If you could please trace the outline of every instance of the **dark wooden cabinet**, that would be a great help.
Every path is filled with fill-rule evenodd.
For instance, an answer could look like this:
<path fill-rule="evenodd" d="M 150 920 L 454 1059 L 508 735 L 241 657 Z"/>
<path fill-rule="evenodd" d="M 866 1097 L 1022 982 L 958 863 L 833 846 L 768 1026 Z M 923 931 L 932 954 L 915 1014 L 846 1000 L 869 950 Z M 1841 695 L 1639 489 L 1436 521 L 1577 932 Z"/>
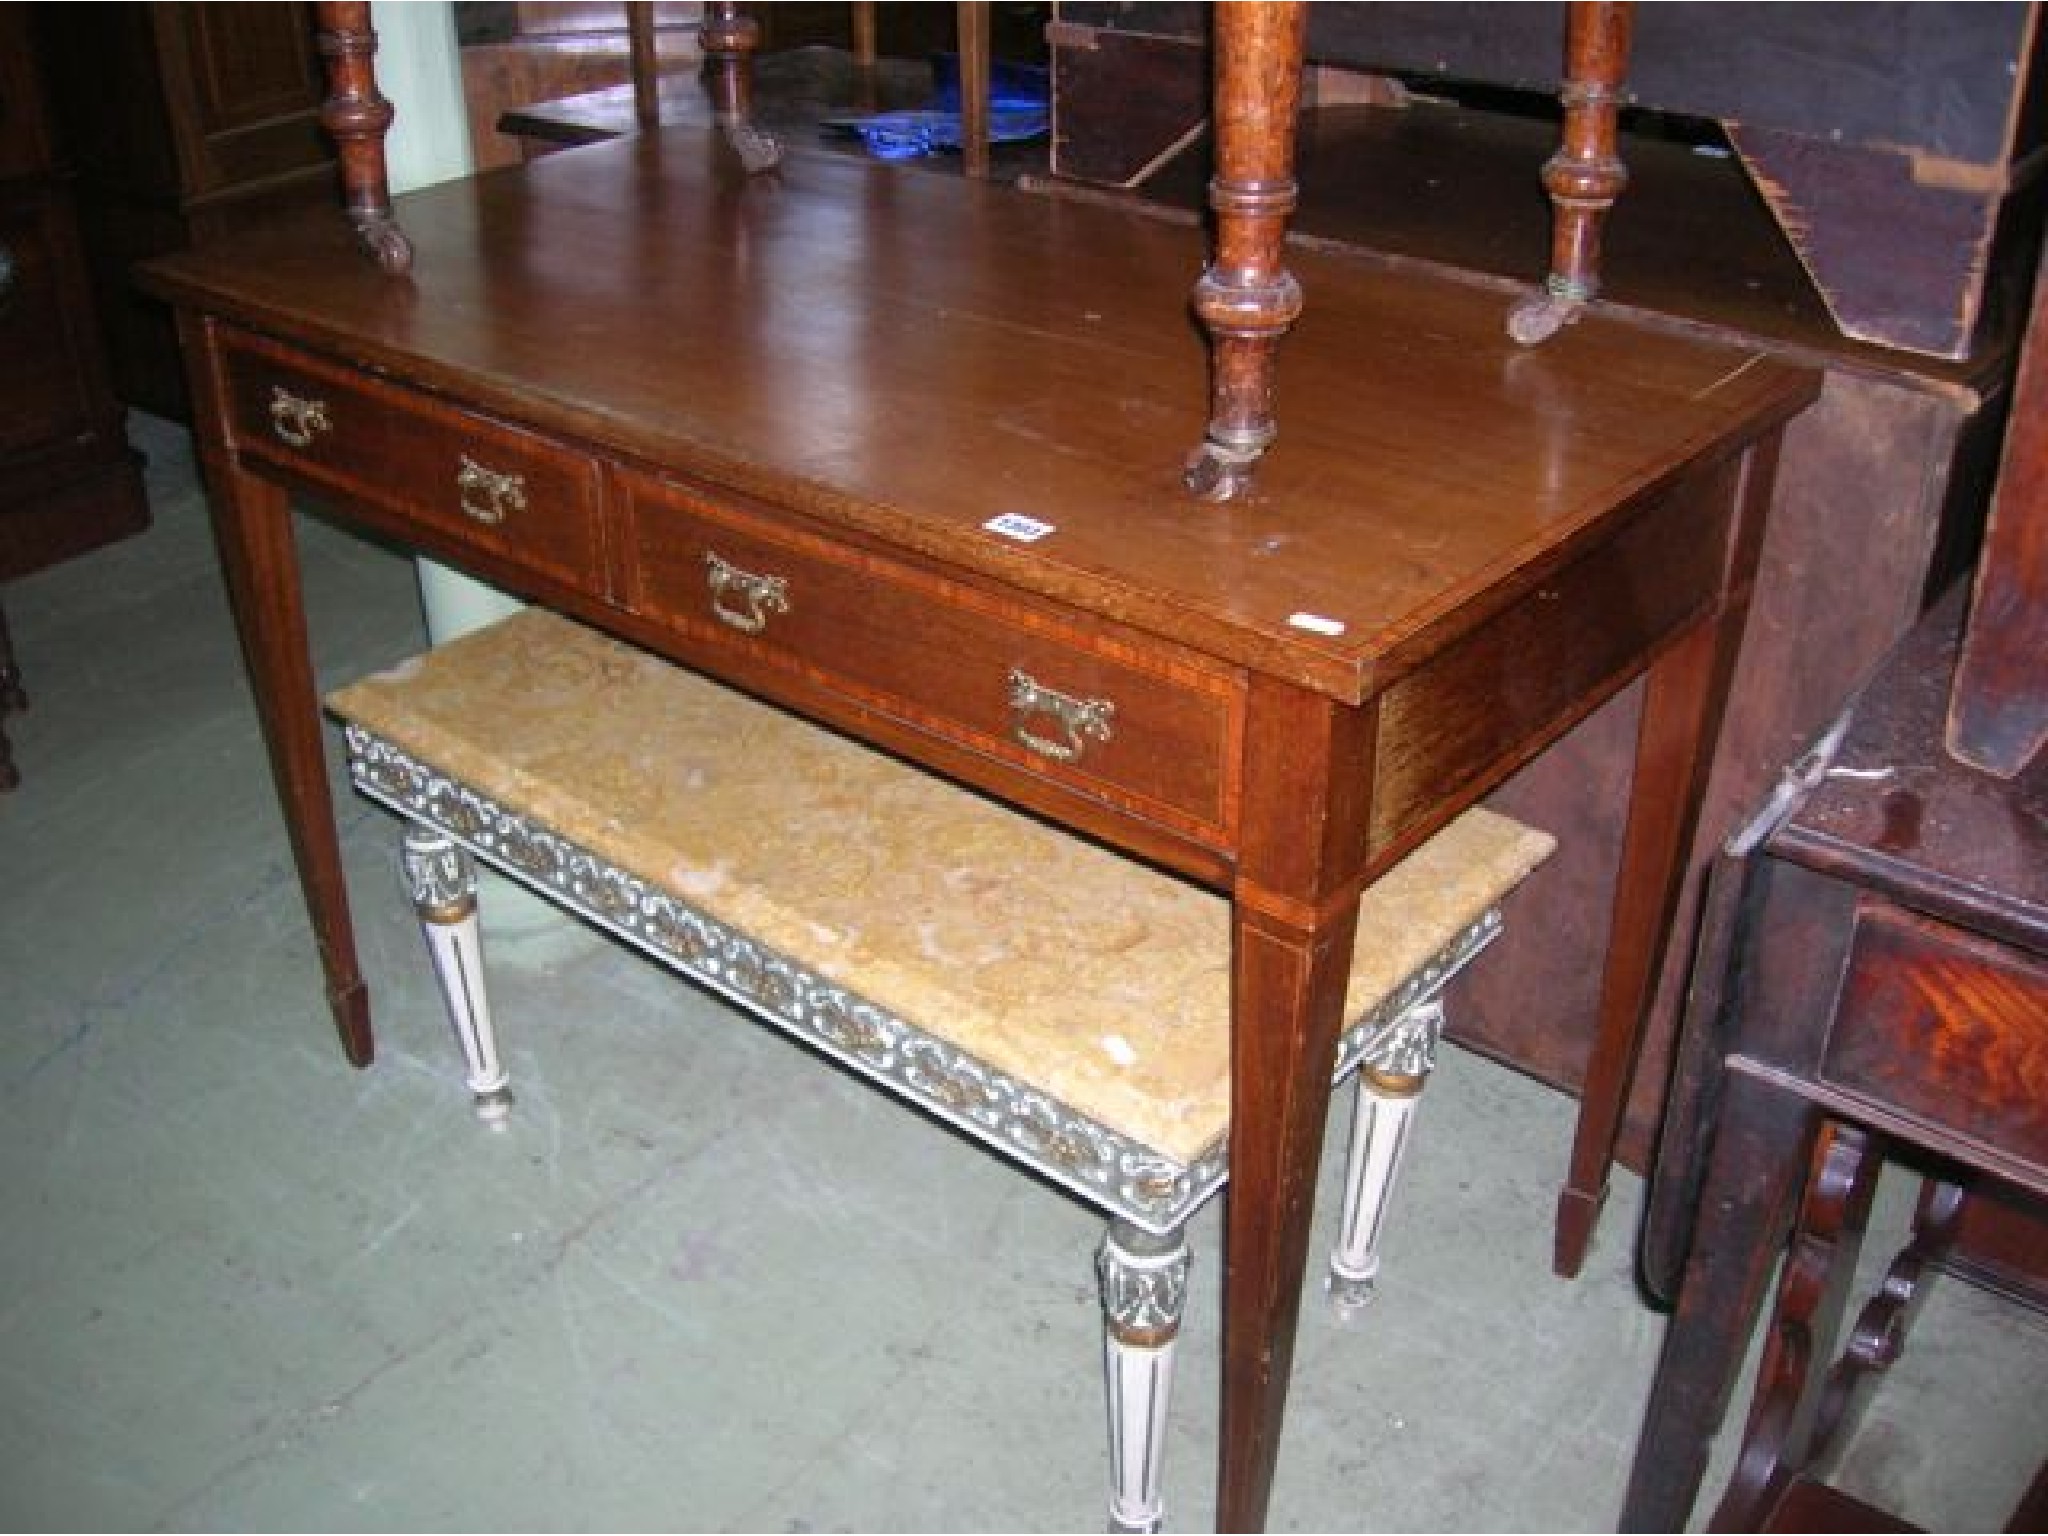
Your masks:
<path fill-rule="evenodd" d="M 291 4 L 132 4 L 31 7 L 35 47 L 43 68 L 62 151 L 75 170 L 78 216 L 115 392 L 129 404 L 181 420 L 187 412 L 183 371 L 168 311 L 136 290 L 130 276 L 135 261 L 199 244 L 230 240 L 294 205 L 331 202 L 339 196 L 334 152 L 317 119 L 324 87 L 310 6 Z"/>
<path fill-rule="evenodd" d="M 68 181 L 61 175 L 33 57 L 27 46 L 28 6 L 0 4 L 0 582 L 20 577 L 145 527 L 149 518 L 136 455 L 126 445 L 124 412 L 107 387 Z M 24 701 L 0 619 L 0 720 Z M 0 734 L 0 788 L 11 787 L 15 775 L 4 737 Z"/>

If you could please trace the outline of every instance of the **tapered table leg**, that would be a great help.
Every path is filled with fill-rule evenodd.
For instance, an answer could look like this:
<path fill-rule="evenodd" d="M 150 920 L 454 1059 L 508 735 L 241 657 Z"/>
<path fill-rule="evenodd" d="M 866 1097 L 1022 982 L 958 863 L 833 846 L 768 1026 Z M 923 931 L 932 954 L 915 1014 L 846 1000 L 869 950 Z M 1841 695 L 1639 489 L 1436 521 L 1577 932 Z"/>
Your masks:
<path fill-rule="evenodd" d="M 1583 1264 L 1608 1188 L 1608 1179 L 1659 980 L 1681 910 L 1691 847 L 1746 621 L 1776 460 L 1776 446 L 1752 451 L 1742 465 L 1717 608 L 1655 661 L 1647 672 L 1596 1029 L 1554 1234 L 1554 1272 L 1575 1277 Z"/>
<path fill-rule="evenodd" d="M 1248 703 L 1240 864 L 1233 895 L 1231 1180 L 1227 1191 L 1218 1529 L 1247 1532 L 1263 1528 L 1281 1431 L 1308 1252 L 1316 1182 L 1366 863 L 1376 709 L 1347 707 L 1287 686 L 1255 678 Z"/>
<path fill-rule="evenodd" d="M 326 761 L 320 702 L 309 650 L 302 584 L 290 501 L 283 487 L 241 471 L 218 438 L 204 436 L 197 443 L 219 555 L 294 858 L 325 978 L 328 1003 L 348 1060 L 357 1067 L 369 1066 L 374 1054 L 368 995 L 358 964 Z M 188 371 L 197 421 L 226 420 L 213 376 L 197 365 Z M 187 359 L 202 359 L 207 349 L 200 323 L 186 312 L 180 317 L 180 341 Z"/>

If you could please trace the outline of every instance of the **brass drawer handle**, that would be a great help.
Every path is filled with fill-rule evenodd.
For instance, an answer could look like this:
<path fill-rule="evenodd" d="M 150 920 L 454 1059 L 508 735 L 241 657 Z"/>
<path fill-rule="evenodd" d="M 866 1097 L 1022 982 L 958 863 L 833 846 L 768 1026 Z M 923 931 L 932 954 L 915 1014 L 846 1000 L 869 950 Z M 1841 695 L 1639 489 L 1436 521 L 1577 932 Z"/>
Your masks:
<path fill-rule="evenodd" d="M 317 433 L 332 431 L 332 425 L 324 401 L 295 395 L 279 386 L 273 386 L 269 406 L 269 415 L 275 435 L 286 444 L 298 449 L 310 447 Z"/>
<path fill-rule="evenodd" d="M 1112 736 L 1111 722 L 1116 707 L 1108 699 L 1082 699 L 1047 688 L 1019 669 L 1012 668 L 1008 675 L 1013 739 L 1028 750 L 1060 763 L 1074 763 L 1082 757 L 1088 741 L 1108 742 Z M 1061 736 L 1058 740 L 1039 734 L 1028 728 L 1032 716 L 1048 715 L 1060 726 Z"/>
<path fill-rule="evenodd" d="M 476 462 L 466 455 L 460 455 L 457 484 L 462 512 L 474 520 L 487 525 L 495 526 L 502 523 L 510 513 L 526 511 L 525 480 L 520 475 L 493 470 Z"/>
<path fill-rule="evenodd" d="M 750 573 L 732 565 L 714 552 L 706 551 L 705 556 L 710 603 L 714 616 L 727 625 L 746 634 L 756 634 L 764 629 L 770 615 L 788 613 L 790 606 L 787 583 L 784 578 Z M 729 606 L 725 599 L 728 593 L 733 594 L 742 606 Z"/>

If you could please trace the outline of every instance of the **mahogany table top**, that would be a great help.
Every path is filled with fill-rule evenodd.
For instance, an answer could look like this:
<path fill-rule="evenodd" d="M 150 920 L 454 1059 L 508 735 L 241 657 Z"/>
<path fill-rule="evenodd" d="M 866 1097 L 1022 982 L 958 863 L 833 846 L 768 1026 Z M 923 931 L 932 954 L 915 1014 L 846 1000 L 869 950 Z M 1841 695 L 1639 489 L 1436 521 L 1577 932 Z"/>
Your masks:
<path fill-rule="evenodd" d="M 356 251 L 340 216 L 282 224 L 233 248 L 185 252 L 149 269 L 156 291 L 535 426 L 919 552 L 1355 702 L 1480 620 L 1524 595 L 1584 538 L 1699 458 L 1734 450 L 1811 399 L 1813 376 L 1750 350 L 1658 334 L 1592 315 L 1539 349 L 1509 342 L 1498 297 L 1325 253 L 1291 253 L 1307 309 L 1280 352 L 1277 442 L 1247 499 L 1222 507 L 1194 502 L 1177 477 L 1206 420 L 1206 346 L 1187 303 L 1204 258 L 1203 232 L 1132 212 L 795 151 L 777 176 L 747 184 L 719 137 L 681 126 L 419 191 L 396 203 L 418 255 L 408 278 L 387 278 Z M 1026 545 L 985 526 L 1008 513 L 1053 527 Z"/>

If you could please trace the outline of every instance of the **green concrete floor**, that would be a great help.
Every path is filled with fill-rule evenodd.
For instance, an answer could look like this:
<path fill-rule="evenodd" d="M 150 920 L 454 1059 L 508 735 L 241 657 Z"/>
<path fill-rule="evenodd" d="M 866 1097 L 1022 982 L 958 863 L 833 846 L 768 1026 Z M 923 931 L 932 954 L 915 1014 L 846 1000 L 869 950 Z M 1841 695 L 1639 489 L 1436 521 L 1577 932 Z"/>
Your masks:
<path fill-rule="evenodd" d="M 9 1529 L 456 1530 L 1082 1530 L 1099 1528 L 1105 1475 L 1092 1215 L 607 941 L 493 882 L 486 890 L 486 940 L 518 1106 L 502 1130 L 477 1123 L 396 869 L 393 819 L 342 789 L 338 798 L 362 956 L 378 1011 L 380 1061 L 353 1073 L 335 1047 L 182 430 L 138 417 L 157 522 L 149 534 L 7 587 L 4 598 L 33 708 L 8 724 L 25 783 L 0 801 L 0 1524 Z M 1374 1308 L 1350 1326 L 1310 1299 L 1272 1513 L 1276 1530 L 1611 1530 L 1662 1325 L 1629 1279 L 1640 1183 L 1623 1175 L 1583 1279 L 1551 1277 L 1549 1220 L 1574 1106 L 1499 1066 L 1450 1050 L 1423 1107 Z M 2048 1327 L 1945 1280 L 1847 1460 L 1846 1482 L 1935 1527 L 1994 1528 L 2042 1451 Z M 302 517 L 317 665 L 325 686 L 393 662 L 423 644 L 413 568 L 390 552 Z M 1218 1215 L 1195 1224 L 1197 1267 L 1167 1466 L 1170 1527 L 1200 1530 L 1212 1516 Z M 1341 1137 L 1332 1137 L 1319 1225 L 1329 1231 Z"/>

